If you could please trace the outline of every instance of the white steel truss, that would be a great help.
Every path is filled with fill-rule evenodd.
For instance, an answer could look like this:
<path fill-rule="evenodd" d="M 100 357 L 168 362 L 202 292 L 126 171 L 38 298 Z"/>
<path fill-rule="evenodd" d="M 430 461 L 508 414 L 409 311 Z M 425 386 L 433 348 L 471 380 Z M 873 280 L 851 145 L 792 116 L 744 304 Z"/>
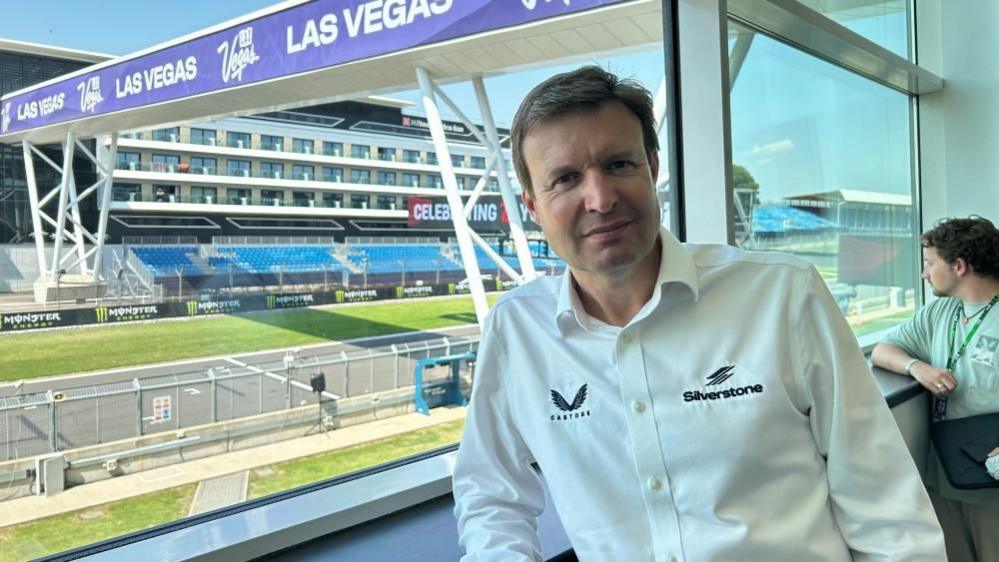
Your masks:
<path fill-rule="evenodd" d="M 483 123 L 484 135 L 434 82 L 428 72 L 422 68 L 417 68 L 416 73 L 422 95 L 423 103 L 441 170 L 441 174 L 448 202 L 452 210 L 451 216 L 479 325 L 483 325 L 488 309 L 480 268 L 474 251 L 473 242 L 495 261 L 502 271 L 518 283 L 530 281 L 537 276 L 521 219 L 519 202 L 510 183 L 506 163 L 484 85 L 481 77 L 474 78 L 473 83 Z M 467 202 L 462 203 L 437 101 L 438 97 L 445 103 L 465 126 L 489 152 L 489 157 L 484 171 Z M 494 171 L 497 173 L 501 196 L 506 209 L 510 227 L 510 233 L 517 255 L 521 271 L 516 271 L 500 256 L 469 226 L 467 218 Z M 460 209 L 464 212 L 453 212 Z"/>
<path fill-rule="evenodd" d="M 33 232 L 39 268 L 43 280 L 53 281 L 65 274 L 79 275 L 78 280 L 88 280 L 94 284 L 101 280 L 102 260 L 112 188 L 112 176 L 116 157 L 118 134 L 112 132 L 109 150 L 102 162 L 70 131 L 62 146 L 63 154 L 62 166 L 56 163 L 28 141 L 22 141 L 26 177 L 32 216 Z M 78 151 L 94 163 L 98 178 L 96 182 L 82 191 L 78 191 L 73 171 L 73 159 Z M 35 155 L 56 171 L 60 178 L 59 183 L 40 196 L 34 165 Z M 89 196 L 99 200 L 100 214 L 96 233 L 91 232 L 82 223 L 81 205 Z M 45 254 L 45 223 L 53 228 L 54 246 L 51 262 L 47 264 Z M 53 218 L 43 208 L 58 197 L 58 212 Z M 72 246 L 64 252 L 64 242 Z"/>

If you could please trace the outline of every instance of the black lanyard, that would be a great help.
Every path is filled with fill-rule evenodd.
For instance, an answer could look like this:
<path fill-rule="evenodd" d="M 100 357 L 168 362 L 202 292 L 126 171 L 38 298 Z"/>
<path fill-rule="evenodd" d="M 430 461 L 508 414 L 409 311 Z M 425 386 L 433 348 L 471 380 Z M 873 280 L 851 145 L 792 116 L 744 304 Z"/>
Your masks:
<path fill-rule="evenodd" d="M 958 361 L 965 351 L 968 345 L 993 307 L 999 300 L 999 293 L 997 293 L 982 310 L 978 319 L 966 336 L 957 351 L 953 352 L 959 324 L 963 315 L 963 307 L 955 309 L 954 317 L 951 324 L 948 342 L 948 357 L 946 369 L 952 373 Z M 947 408 L 948 396 L 935 396 L 933 421 L 942 421 L 945 417 Z"/>

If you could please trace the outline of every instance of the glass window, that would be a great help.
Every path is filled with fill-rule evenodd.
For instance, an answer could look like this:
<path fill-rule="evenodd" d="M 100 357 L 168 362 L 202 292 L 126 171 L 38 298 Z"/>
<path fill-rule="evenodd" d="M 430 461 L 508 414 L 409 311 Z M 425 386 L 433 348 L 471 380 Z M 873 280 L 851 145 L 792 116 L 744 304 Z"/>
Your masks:
<path fill-rule="evenodd" d="M 351 145 L 351 157 L 355 158 L 370 159 L 370 146 L 364 145 L 358 145 L 354 144 L 356 145 Z"/>
<path fill-rule="evenodd" d="M 265 135 L 261 134 L 261 149 L 265 150 L 282 151 L 284 150 L 283 137 L 271 135 Z"/>
<path fill-rule="evenodd" d="M 250 169 L 251 163 L 247 160 L 241 160 L 231 159 L 227 161 L 227 168 L 229 172 L 229 175 L 233 176 L 250 177 Z"/>
<path fill-rule="evenodd" d="M 283 190 L 261 189 L 261 203 L 264 205 L 280 206 L 283 202 L 284 194 Z"/>
<path fill-rule="evenodd" d="M 118 151 L 116 155 L 117 164 L 116 168 L 124 170 L 137 170 L 141 169 L 141 154 L 136 152 L 128 152 Z"/>
<path fill-rule="evenodd" d="M 179 187 L 175 185 L 165 185 L 155 184 L 152 186 L 153 198 L 153 202 L 179 202 Z"/>
<path fill-rule="evenodd" d="M 214 158 L 192 156 L 190 159 L 190 171 L 193 173 L 199 173 L 212 175 L 216 174 L 217 164 L 217 160 Z"/>
<path fill-rule="evenodd" d="M 323 167 L 323 181 L 339 182 L 343 181 L 343 168 L 339 167 Z"/>
<path fill-rule="evenodd" d="M 435 165 L 439 164 L 436 152 L 428 151 L 427 154 L 427 158 L 426 163 L 430 165 Z"/>
<path fill-rule="evenodd" d="M 217 196 L 217 188 L 208 186 L 191 186 L 191 203 L 210 204 L 218 203 Z"/>
<path fill-rule="evenodd" d="M 323 192 L 322 196 L 323 206 L 333 208 L 338 208 L 342 207 L 343 197 L 342 193 Z"/>
<path fill-rule="evenodd" d="M 396 179 L 397 175 L 396 172 L 384 171 L 378 171 L 378 183 L 382 185 L 396 185 Z"/>
<path fill-rule="evenodd" d="M 369 195 L 365 194 L 351 194 L 351 207 L 359 209 L 367 209 L 369 205 Z"/>
<path fill-rule="evenodd" d="M 452 154 L 451 157 L 452 165 L 456 167 L 464 167 L 464 156 L 462 155 Z"/>
<path fill-rule="evenodd" d="M 426 187 L 442 188 L 443 184 L 441 176 L 438 174 L 429 174 L 427 176 L 427 180 Z"/>
<path fill-rule="evenodd" d="M 377 209 L 394 210 L 396 207 L 396 200 L 395 196 L 385 195 L 378 195 L 377 200 Z"/>
<path fill-rule="evenodd" d="M 471 160 L 471 167 L 478 169 L 484 169 L 486 166 L 486 158 L 479 156 L 472 156 L 470 160 Z"/>
<path fill-rule="evenodd" d="M 260 168 L 262 176 L 266 178 L 281 179 L 284 174 L 284 163 L 262 162 Z"/>
<path fill-rule="evenodd" d="M 403 172 L 402 175 L 402 185 L 413 187 L 419 187 L 419 182 L 420 176 L 416 173 L 407 173 Z"/>
<path fill-rule="evenodd" d="M 208 129 L 196 128 L 191 128 L 190 131 L 191 138 L 190 140 L 191 144 L 205 145 L 210 146 L 215 146 L 217 141 L 217 131 Z"/>
<path fill-rule="evenodd" d="M 378 147 L 378 159 L 385 161 L 396 161 L 396 151 L 394 148 Z"/>
<path fill-rule="evenodd" d="M 343 143 L 337 142 L 323 141 L 323 154 L 329 156 L 343 156 Z"/>
<path fill-rule="evenodd" d="M 361 169 L 352 169 L 351 172 L 351 182 L 355 183 L 370 184 L 370 171 Z"/>
<path fill-rule="evenodd" d="M 251 194 L 251 190 L 246 188 L 227 188 L 228 203 L 246 205 L 250 204 Z"/>
<path fill-rule="evenodd" d="M 122 202 L 137 201 L 141 201 L 141 185 L 133 183 L 121 183 L 115 182 L 112 191 L 112 200 Z"/>
<path fill-rule="evenodd" d="M 292 202 L 293 206 L 302 207 L 314 207 L 315 205 L 314 192 L 296 191 L 292 191 Z"/>
<path fill-rule="evenodd" d="M 296 164 L 292 166 L 292 178 L 302 180 L 315 180 L 315 167 L 310 165 L 304 165 Z"/>
<path fill-rule="evenodd" d="M 177 171 L 180 161 L 180 156 L 177 155 L 152 154 L 152 171 L 172 173 Z"/>
<path fill-rule="evenodd" d="M 419 151 L 413 150 L 403 150 L 403 161 L 409 163 L 420 163 L 420 155 Z"/>
<path fill-rule="evenodd" d="M 233 132 L 227 132 L 227 146 L 235 148 L 251 148 L 251 137 L 250 133 Z"/>
<path fill-rule="evenodd" d="M 314 151 L 314 141 L 310 139 L 293 138 L 293 152 L 305 154 L 312 154 Z"/>
<path fill-rule="evenodd" d="M 912 211 L 913 187 L 909 97 L 828 63 L 761 34 L 756 33 L 730 94 L 736 238 L 739 246 L 756 250 L 778 250 L 797 254 L 816 266 L 857 336 L 896 324 L 912 315 L 919 271 Z M 751 30 L 733 22 L 729 24 L 730 48 Z"/>
<path fill-rule="evenodd" d="M 156 141 L 171 142 L 179 142 L 180 131 L 179 127 L 172 127 L 174 128 L 156 129 L 152 131 L 152 140 Z"/>
<path fill-rule="evenodd" d="M 904 58 L 911 59 L 909 31 L 909 10 L 910 2 L 899 0 L 865 0 L 859 3 L 841 2 L 828 2 L 821 0 L 799 0 L 803 4 L 856 33 Z"/>

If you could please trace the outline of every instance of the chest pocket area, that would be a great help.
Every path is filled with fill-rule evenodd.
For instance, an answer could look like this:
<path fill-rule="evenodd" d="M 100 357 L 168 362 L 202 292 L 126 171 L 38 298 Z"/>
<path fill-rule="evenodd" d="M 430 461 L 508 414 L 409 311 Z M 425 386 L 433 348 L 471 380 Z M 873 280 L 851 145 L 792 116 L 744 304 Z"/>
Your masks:
<path fill-rule="evenodd" d="M 983 334 L 978 337 L 969 352 L 969 357 L 972 362 L 989 367 L 996 367 L 999 348 L 999 338 L 992 336 Z"/>

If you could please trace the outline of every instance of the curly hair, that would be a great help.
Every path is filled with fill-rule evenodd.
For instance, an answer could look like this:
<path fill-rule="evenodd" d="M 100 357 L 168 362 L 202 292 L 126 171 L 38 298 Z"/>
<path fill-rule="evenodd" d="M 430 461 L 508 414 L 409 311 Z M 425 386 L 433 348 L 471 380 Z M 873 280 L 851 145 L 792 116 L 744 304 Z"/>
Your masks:
<path fill-rule="evenodd" d="M 938 221 L 932 229 L 922 235 L 922 244 L 923 248 L 935 248 L 939 256 L 949 264 L 954 264 L 959 258 L 966 261 L 977 276 L 999 279 L 999 229 L 990 221 L 975 214 L 967 218 L 952 218 Z"/>

